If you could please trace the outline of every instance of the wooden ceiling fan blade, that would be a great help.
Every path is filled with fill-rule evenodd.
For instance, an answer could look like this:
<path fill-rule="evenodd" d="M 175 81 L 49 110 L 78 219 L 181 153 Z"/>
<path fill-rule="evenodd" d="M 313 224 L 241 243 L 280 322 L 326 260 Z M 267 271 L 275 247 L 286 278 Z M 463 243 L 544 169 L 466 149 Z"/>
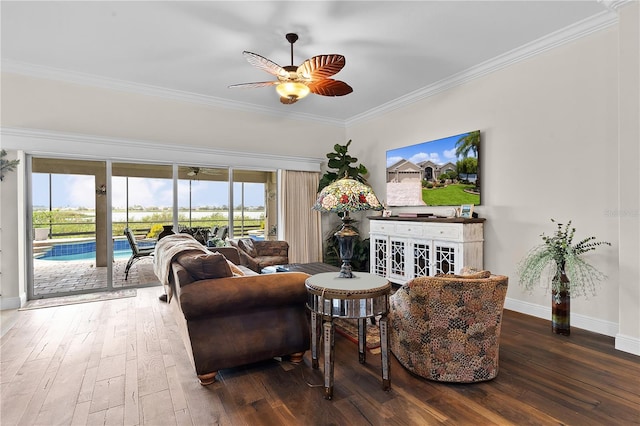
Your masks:
<path fill-rule="evenodd" d="M 272 61 L 260 55 L 247 51 L 243 51 L 243 54 L 246 60 L 252 65 L 258 68 L 275 76 L 284 77 L 288 77 L 288 72 L 284 68 Z"/>
<path fill-rule="evenodd" d="M 278 81 L 269 81 L 267 82 L 254 82 L 248 83 L 234 84 L 227 87 L 229 88 L 257 88 L 271 86 L 275 85 L 279 83 Z"/>
<path fill-rule="evenodd" d="M 328 55 L 318 55 L 306 60 L 298 67 L 297 71 L 298 75 L 305 79 L 315 80 L 318 79 L 325 79 L 339 72 L 346 65 L 346 59 L 343 55 L 333 54 Z"/>
<path fill-rule="evenodd" d="M 342 81 L 331 79 L 323 79 L 306 84 L 310 89 L 311 93 L 324 96 L 343 96 L 353 92 L 353 88 L 346 83 Z"/>

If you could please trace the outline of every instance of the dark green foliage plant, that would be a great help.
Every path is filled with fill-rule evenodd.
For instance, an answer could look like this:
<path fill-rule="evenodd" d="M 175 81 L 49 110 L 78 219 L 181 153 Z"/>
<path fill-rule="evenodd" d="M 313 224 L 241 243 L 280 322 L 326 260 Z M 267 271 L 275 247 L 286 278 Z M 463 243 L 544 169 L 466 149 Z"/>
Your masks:
<path fill-rule="evenodd" d="M 334 144 L 334 151 L 326 154 L 328 161 L 327 165 L 328 169 L 334 169 L 326 171 L 319 181 L 318 192 L 336 180 L 346 177 L 350 177 L 361 182 L 366 183 L 365 175 L 369 172 L 363 164 L 354 165 L 358 162 L 358 159 L 348 154 L 348 148 L 353 140 L 349 140 L 346 145 Z"/>

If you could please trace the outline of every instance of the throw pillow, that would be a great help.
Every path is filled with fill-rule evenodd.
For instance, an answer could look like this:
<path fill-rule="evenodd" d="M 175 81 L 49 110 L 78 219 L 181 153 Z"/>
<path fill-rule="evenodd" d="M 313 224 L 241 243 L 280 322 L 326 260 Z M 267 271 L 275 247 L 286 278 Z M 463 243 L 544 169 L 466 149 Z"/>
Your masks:
<path fill-rule="evenodd" d="M 181 265 L 197 280 L 229 277 L 234 276 L 226 258 L 222 254 L 218 253 L 186 252 L 177 256 L 176 261 Z"/>
<path fill-rule="evenodd" d="M 454 278 L 465 279 L 485 279 L 491 277 L 491 272 L 486 270 L 478 270 L 470 268 L 464 267 L 459 275 L 450 273 L 448 274 L 441 273 L 434 276 L 439 277 Z"/>

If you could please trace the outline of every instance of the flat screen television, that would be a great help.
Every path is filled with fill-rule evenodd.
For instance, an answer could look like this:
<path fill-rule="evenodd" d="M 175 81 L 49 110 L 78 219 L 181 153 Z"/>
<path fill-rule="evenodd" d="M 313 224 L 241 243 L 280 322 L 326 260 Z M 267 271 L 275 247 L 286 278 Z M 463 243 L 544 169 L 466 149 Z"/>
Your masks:
<path fill-rule="evenodd" d="M 388 206 L 460 206 L 464 204 L 480 205 L 480 165 L 479 158 L 481 142 L 480 130 L 469 132 L 386 151 L 386 175 L 387 189 L 386 193 Z"/>

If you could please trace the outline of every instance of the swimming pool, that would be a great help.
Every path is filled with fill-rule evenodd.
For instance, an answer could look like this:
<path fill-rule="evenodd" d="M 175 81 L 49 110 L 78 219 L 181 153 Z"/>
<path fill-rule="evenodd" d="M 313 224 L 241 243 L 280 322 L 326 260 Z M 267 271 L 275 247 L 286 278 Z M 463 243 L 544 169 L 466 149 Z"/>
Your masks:
<path fill-rule="evenodd" d="M 41 257 L 39 257 L 40 260 L 57 261 L 86 260 L 95 260 L 96 254 L 96 241 L 88 241 L 86 242 L 75 242 L 56 244 Z M 125 259 L 130 257 L 132 253 L 127 240 L 114 240 L 114 259 Z"/>

